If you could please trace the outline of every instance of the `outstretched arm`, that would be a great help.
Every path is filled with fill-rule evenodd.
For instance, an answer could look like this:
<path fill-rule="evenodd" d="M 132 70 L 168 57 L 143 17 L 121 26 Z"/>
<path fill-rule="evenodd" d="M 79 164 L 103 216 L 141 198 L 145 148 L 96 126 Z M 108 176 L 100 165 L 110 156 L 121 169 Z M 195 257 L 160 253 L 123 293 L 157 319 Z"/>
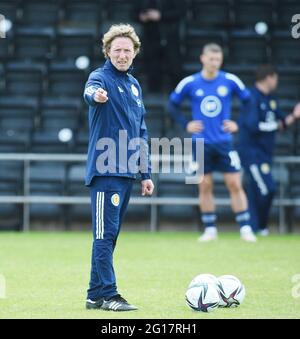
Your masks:
<path fill-rule="evenodd" d="M 97 74 L 98 73 L 92 72 L 86 84 L 84 92 L 84 99 L 87 104 L 91 106 L 94 106 L 99 103 L 104 103 L 108 101 L 108 95 L 104 88 L 104 86 L 101 80 Z"/>
<path fill-rule="evenodd" d="M 297 104 L 296 104 L 293 110 L 293 113 L 288 115 L 285 120 L 286 125 L 289 126 L 293 124 L 296 120 L 300 118 L 300 102 Z"/>

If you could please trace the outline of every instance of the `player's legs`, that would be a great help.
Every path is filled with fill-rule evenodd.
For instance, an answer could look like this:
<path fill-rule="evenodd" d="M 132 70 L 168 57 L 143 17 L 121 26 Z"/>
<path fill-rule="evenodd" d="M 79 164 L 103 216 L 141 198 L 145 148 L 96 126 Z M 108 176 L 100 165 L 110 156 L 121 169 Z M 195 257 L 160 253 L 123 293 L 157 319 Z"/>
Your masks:
<path fill-rule="evenodd" d="M 267 197 L 266 196 L 263 203 L 264 207 L 263 209 L 260 209 L 260 217 L 259 230 L 258 232 L 262 235 L 268 235 L 269 233 L 269 221 L 270 213 L 273 201 L 275 194 L 275 189 L 274 191 L 269 193 Z"/>
<path fill-rule="evenodd" d="M 119 217 L 119 224 L 117 236 L 115 240 L 114 247 L 115 248 L 117 241 L 121 228 L 122 223 L 128 207 L 128 204 L 129 202 L 132 189 L 132 187 L 134 180 L 129 179 L 125 179 L 128 183 L 127 185 L 126 183 L 126 188 L 122 193 L 123 197 L 123 201 L 121 207 Z"/>
<path fill-rule="evenodd" d="M 251 163 L 249 167 L 245 167 L 245 172 L 247 180 L 247 194 L 251 213 L 251 217 L 253 220 L 253 226 L 254 230 L 259 232 L 263 230 L 263 234 L 267 234 L 268 227 L 269 217 L 273 199 L 276 191 L 276 187 L 270 170 L 271 166 L 267 163 Z"/>
<path fill-rule="evenodd" d="M 199 194 L 200 208 L 202 212 L 203 213 L 211 213 L 215 212 L 215 206 L 213 192 L 213 179 L 211 174 L 204 174 L 203 179 L 199 185 Z"/>
<path fill-rule="evenodd" d="M 224 173 L 224 180 L 229 192 L 231 200 L 232 209 L 235 214 L 236 218 L 236 222 L 239 224 L 240 228 L 241 239 L 250 242 L 255 242 L 256 238 L 250 225 L 251 220 L 249 211 L 247 198 L 241 182 L 241 176 L 239 172 L 234 173 Z"/>
<path fill-rule="evenodd" d="M 92 215 L 93 233 L 93 237 L 92 264 L 90 281 L 87 299 L 94 300 L 98 300 L 98 299 L 109 295 L 103 295 L 113 289 L 116 294 L 115 276 L 112 263 L 113 247 L 113 243 L 114 239 L 106 234 L 105 241 L 102 237 L 102 233 L 104 229 L 104 215 L 107 202 L 105 195 L 107 188 L 103 179 L 99 177 L 94 179 L 91 188 Z M 116 230 L 115 233 L 117 233 L 117 226 L 115 226 Z M 114 218 L 119 218 L 116 214 Z M 115 227 L 111 224 L 111 228 Z M 106 226 L 108 226 L 106 220 Z"/>
<path fill-rule="evenodd" d="M 267 194 L 263 196 L 263 201 L 262 203 L 264 207 L 260 209 L 260 214 L 259 231 L 261 234 L 266 235 L 268 234 L 268 228 L 270 213 L 273 201 L 276 191 L 276 185 L 273 179 L 271 172 L 265 173 L 264 174 L 261 169 L 261 173 L 264 181 L 267 187 L 268 192 Z"/>
<path fill-rule="evenodd" d="M 255 232 L 259 229 L 259 225 L 260 211 L 259 213 L 260 207 L 260 202 L 258 198 L 260 194 L 258 190 L 257 191 L 257 186 L 252 177 L 250 173 L 249 174 L 245 168 L 246 186 L 246 192 L 248 200 L 249 205 L 249 209 L 251 217 L 251 225 L 253 229 L 254 233 Z"/>
<path fill-rule="evenodd" d="M 131 305 L 117 293 L 116 279 L 113 264 L 113 254 L 120 229 L 122 219 L 126 210 L 133 182 L 131 179 L 114 177 L 100 177 L 93 180 L 91 188 L 91 194 L 93 209 L 93 234 L 94 240 L 93 244 L 91 278 L 86 305 L 86 309 L 100 309 L 110 311 L 132 311 L 137 309 L 135 306 Z"/>
<path fill-rule="evenodd" d="M 246 195 L 242 186 L 240 173 L 241 169 L 241 164 L 239 156 L 237 152 L 233 149 L 232 144 L 229 142 L 217 145 L 216 146 L 216 150 L 218 154 L 216 166 L 216 169 L 223 173 L 224 173 L 224 181 L 229 191 L 231 202 L 232 208 L 235 214 L 235 218 L 240 227 L 241 238 L 246 241 L 250 241 L 253 242 L 257 240 L 254 234 L 250 225 L 250 214 L 248 208 L 248 204 L 247 200 Z"/>
<path fill-rule="evenodd" d="M 201 213 L 201 220 L 204 227 L 204 231 L 203 235 L 199 239 L 200 242 L 205 242 L 217 239 L 216 217 L 213 190 L 213 182 L 212 173 L 214 169 L 215 159 L 215 151 L 213 145 L 209 144 L 204 144 L 204 175 L 202 180 L 199 185 L 199 205 Z M 192 150 L 195 151 L 195 149 Z M 194 156 L 195 159 L 195 153 Z"/>
<path fill-rule="evenodd" d="M 101 290 L 102 286 L 101 281 L 98 275 L 95 259 L 95 246 L 94 241 L 92 246 L 91 265 L 91 269 L 89 286 L 87 299 L 90 300 L 99 300 L 101 297 Z"/>
<path fill-rule="evenodd" d="M 91 276 L 90 287 L 88 291 L 88 299 L 94 300 L 101 298 L 109 298 L 118 294 L 116 284 L 116 279 L 113 264 L 113 254 L 120 228 L 120 219 L 121 211 L 126 210 L 132 185 L 132 182 L 128 183 L 122 178 L 107 178 L 100 177 L 95 179 L 91 188 L 92 208 L 93 215 L 92 219 L 93 223 L 93 232 L 94 240 L 93 244 Z"/>
<path fill-rule="evenodd" d="M 244 211 L 248 209 L 248 204 L 246 195 L 242 186 L 241 180 L 241 176 L 240 172 L 236 172 L 234 173 L 225 173 L 224 175 L 224 179 L 225 183 L 230 195 L 231 201 L 232 211 L 233 209 L 234 213 L 239 213 Z"/>
<path fill-rule="evenodd" d="M 215 210 L 215 205 L 213 191 L 213 179 L 211 174 L 208 173 L 203 176 L 203 179 L 199 185 L 199 201 L 201 213 L 201 217 L 205 230 L 203 234 L 198 240 L 204 242 L 217 239 L 216 215 Z"/>
<path fill-rule="evenodd" d="M 96 300 L 98 300 L 101 296 L 101 290 L 102 286 L 101 281 L 98 274 L 95 259 L 95 243 L 93 240 L 91 259 L 91 269 L 89 286 L 87 299 Z M 96 225 L 96 221 L 97 209 L 98 205 L 93 202 L 96 201 L 95 190 L 91 189 L 90 188 L 91 204 L 92 219 L 93 231 L 93 237 L 95 240 L 95 233 L 96 227 L 93 225 Z M 95 179 L 93 182 L 94 183 Z"/>

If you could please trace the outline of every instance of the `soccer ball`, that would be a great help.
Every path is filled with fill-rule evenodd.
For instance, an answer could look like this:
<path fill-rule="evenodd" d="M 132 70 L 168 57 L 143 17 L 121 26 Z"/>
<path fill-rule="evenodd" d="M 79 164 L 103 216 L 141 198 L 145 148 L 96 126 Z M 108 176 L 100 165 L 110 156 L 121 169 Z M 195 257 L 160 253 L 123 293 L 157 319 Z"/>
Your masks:
<path fill-rule="evenodd" d="M 218 283 L 217 285 L 220 298 L 220 301 L 219 306 L 222 307 L 237 307 L 243 302 L 245 295 L 245 288 L 243 284 L 241 283 L 239 279 L 234 276 L 230 275 L 223 275 L 218 278 Z"/>
<path fill-rule="evenodd" d="M 218 291 L 215 284 L 209 283 L 200 283 L 196 285 L 188 288 L 185 296 L 187 305 L 192 309 L 196 311 L 207 312 L 211 312 L 217 309 L 219 305 L 220 300 Z"/>
<path fill-rule="evenodd" d="M 218 280 L 214 275 L 210 274 L 200 274 L 193 278 L 193 279 L 189 285 L 188 289 L 194 286 L 196 286 L 200 284 L 206 283 L 210 283 L 216 285 L 218 284 Z"/>

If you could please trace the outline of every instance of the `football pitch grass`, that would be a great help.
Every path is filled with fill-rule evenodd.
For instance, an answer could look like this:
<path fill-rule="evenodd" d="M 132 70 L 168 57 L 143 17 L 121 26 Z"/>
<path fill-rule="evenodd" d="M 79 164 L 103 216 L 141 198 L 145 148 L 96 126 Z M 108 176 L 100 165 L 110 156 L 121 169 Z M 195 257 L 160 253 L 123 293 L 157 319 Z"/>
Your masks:
<path fill-rule="evenodd" d="M 191 319 L 236 318 L 300 318 L 300 299 L 296 295 L 292 296 L 292 291 L 300 293 L 299 283 L 292 282 L 292 277 L 300 273 L 300 235 L 273 235 L 268 238 L 259 238 L 259 242 L 255 244 L 241 242 L 237 233 L 221 233 L 217 242 L 202 244 L 197 243 L 198 234 L 183 232 L 141 233 L 127 232 L 121 233 L 115 255 L 115 267 L 118 280 L 119 292 L 132 303 L 139 307 L 138 312 L 118 313 L 85 309 L 85 299 L 90 267 L 91 235 L 87 232 L 53 233 L 33 232 L 35 233 L 0 233 L 0 276 L 6 280 L 6 298 L 0 298 L 0 318 L 89 318 L 104 319 L 145 318 L 170 319 L 174 318 Z M 217 275 L 232 274 L 241 279 L 246 289 L 246 296 L 243 304 L 235 309 L 219 309 L 211 313 L 201 313 L 190 310 L 185 303 L 185 291 L 192 278 L 199 273 L 211 273 Z"/>

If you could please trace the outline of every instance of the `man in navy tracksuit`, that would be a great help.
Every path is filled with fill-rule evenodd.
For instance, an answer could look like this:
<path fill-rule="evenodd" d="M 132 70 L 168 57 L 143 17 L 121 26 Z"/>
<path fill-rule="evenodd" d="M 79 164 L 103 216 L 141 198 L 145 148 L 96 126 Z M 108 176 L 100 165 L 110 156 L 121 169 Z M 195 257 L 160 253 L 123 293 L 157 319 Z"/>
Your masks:
<path fill-rule="evenodd" d="M 84 98 L 89 107 L 89 123 L 90 133 L 87 164 L 86 185 L 90 187 L 92 208 L 93 238 L 93 243 L 90 281 L 86 304 L 87 309 L 99 309 L 117 311 L 126 311 L 137 310 L 135 306 L 129 304 L 117 291 L 116 280 L 113 264 L 113 254 L 123 218 L 129 201 L 133 181 L 140 173 L 142 180 L 142 195 L 151 195 L 154 188 L 150 175 L 149 155 L 147 145 L 147 130 L 144 118 L 145 110 L 140 86 L 138 82 L 130 73 L 133 60 L 139 51 L 140 41 L 133 28 L 129 25 L 113 25 L 103 38 L 103 51 L 107 60 L 102 68 L 98 69 L 91 73 L 85 87 Z"/>
<path fill-rule="evenodd" d="M 295 119 L 299 118 L 299 106 L 294 110 L 293 114 L 285 115 L 279 110 L 277 100 L 271 93 L 276 89 L 278 81 L 278 76 L 276 71 L 272 65 L 262 65 L 257 70 L 255 86 L 249 90 L 251 94 L 250 98 L 244 105 L 242 114 L 240 114 L 239 129 L 239 144 L 238 149 L 242 164 L 245 171 L 246 181 L 246 190 L 248 197 L 251 219 L 251 224 L 254 230 L 262 235 L 268 235 L 268 221 L 271 207 L 276 188 L 271 172 L 273 152 L 275 144 L 275 135 L 278 130 L 282 130 L 294 123 Z"/>

